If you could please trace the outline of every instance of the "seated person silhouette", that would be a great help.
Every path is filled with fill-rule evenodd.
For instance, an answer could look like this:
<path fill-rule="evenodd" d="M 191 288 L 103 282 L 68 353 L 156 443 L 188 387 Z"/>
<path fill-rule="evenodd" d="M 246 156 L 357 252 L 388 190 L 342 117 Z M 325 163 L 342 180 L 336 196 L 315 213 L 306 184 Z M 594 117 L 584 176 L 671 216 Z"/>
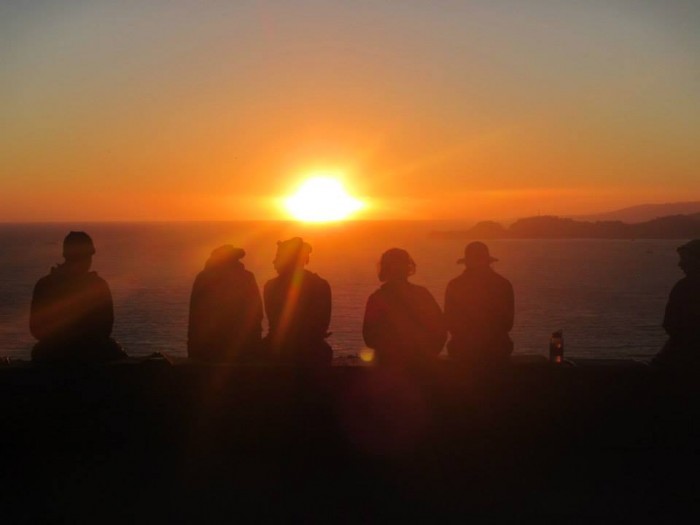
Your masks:
<path fill-rule="evenodd" d="M 273 263 L 279 276 L 268 281 L 264 287 L 264 296 L 265 310 L 269 324 L 269 332 L 265 339 L 267 350 L 273 358 L 285 363 L 305 366 L 328 365 L 332 362 L 332 349 L 326 340 L 331 317 L 331 289 L 327 281 L 304 268 L 308 262 L 311 251 L 311 246 L 298 237 L 278 242 L 276 256 Z"/>
<path fill-rule="evenodd" d="M 52 268 L 50 274 L 40 279 L 35 286 L 32 299 L 30 317 L 30 331 L 38 341 L 32 352 L 32 360 L 36 362 L 57 362 L 64 361 L 97 362 L 119 359 L 127 356 L 118 343 L 111 338 L 114 318 L 112 296 L 106 281 L 90 270 L 95 249 L 91 238 L 84 232 L 71 231 L 66 237 L 63 244 L 63 255 L 65 262 Z"/>
<path fill-rule="evenodd" d="M 411 370 L 419 370 L 437 356 L 441 351 L 446 339 L 446 332 L 443 315 L 438 304 L 430 292 L 424 287 L 411 283 L 408 279 L 416 272 L 416 265 L 406 250 L 392 247 L 382 255 L 379 265 L 378 279 L 383 283 L 380 288 L 371 294 L 366 305 L 363 324 L 363 337 L 366 345 L 375 351 L 375 362 L 379 365 L 395 367 Z"/>
<path fill-rule="evenodd" d="M 237 361 L 254 359 L 260 355 L 262 326 L 262 302 L 258 286 L 254 276 L 250 271 L 246 270 L 240 260 L 245 254 L 244 250 L 227 244 L 213 250 L 203 269 L 195 279 L 192 290 L 189 309 L 188 340 L 188 357 L 202 361 L 217 362 Z"/>
<path fill-rule="evenodd" d="M 652 361 L 652 365 L 679 367 L 700 365 L 700 238 L 689 242 L 679 247 L 677 251 L 680 257 L 679 266 L 686 276 L 675 284 L 670 293 L 665 312 L 663 326 L 669 337 L 663 348 Z"/>
<path fill-rule="evenodd" d="M 490 255 L 488 247 L 484 243 L 476 241 L 465 246 L 464 257 L 456 262 L 466 265 L 463 273 L 449 282 L 445 294 L 445 315 L 451 338 L 447 345 L 448 355 L 454 360 L 475 365 L 487 365 L 507 362 L 513 349 L 513 343 L 509 336 L 514 320 L 514 293 L 511 283 L 492 269 L 491 264 L 498 260 Z"/>

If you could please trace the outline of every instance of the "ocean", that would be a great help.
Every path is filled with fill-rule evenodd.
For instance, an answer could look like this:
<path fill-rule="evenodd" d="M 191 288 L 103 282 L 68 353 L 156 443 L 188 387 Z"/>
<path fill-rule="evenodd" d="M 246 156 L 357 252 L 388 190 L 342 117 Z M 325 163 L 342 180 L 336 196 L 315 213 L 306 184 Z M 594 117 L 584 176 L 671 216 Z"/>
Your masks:
<path fill-rule="evenodd" d="M 222 222 L 35 224 L 0 224 L 0 356 L 28 360 L 34 341 L 28 330 L 29 307 L 34 283 L 60 261 L 62 240 L 69 230 L 87 230 L 97 246 L 92 267 L 110 284 L 115 304 L 114 336 L 130 355 L 141 356 L 156 352 L 185 356 L 189 294 L 196 274 L 201 270 L 211 250 L 222 244 L 233 244 L 246 249 L 245 266 L 255 274 L 260 287 L 275 274 L 272 264 L 277 241 L 300 235 L 313 246 L 308 269 L 329 280 L 333 294 L 332 335 L 329 339 L 338 358 L 357 356 L 363 347 L 361 327 L 366 299 L 379 285 L 376 274 L 380 253 L 394 246 L 409 250 L 418 267 L 411 281 L 426 286 L 442 306 L 445 284 L 463 269 L 457 262 L 467 241 L 430 238 L 430 231 L 455 228 L 452 224 L 430 222 L 349 222 L 326 225 L 304 225 L 288 222 Z M 512 334 L 516 354 L 547 354 L 550 334 L 553 330 L 563 329 L 566 356 L 597 358 L 649 358 L 659 350 L 666 339 L 661 324 L 669 290 L 681 276 L 675 249 L 683 240 L 498 240 L 488 242 L 492 255 L 499 259 L 494 268 L 513 283 L 516 299 L 515 325 Z"/>

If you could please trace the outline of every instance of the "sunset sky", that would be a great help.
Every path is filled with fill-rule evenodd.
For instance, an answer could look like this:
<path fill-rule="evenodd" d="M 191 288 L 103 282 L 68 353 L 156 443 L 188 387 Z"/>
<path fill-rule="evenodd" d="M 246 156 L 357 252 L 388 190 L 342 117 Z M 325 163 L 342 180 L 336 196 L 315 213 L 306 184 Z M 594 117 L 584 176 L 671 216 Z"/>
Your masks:
<path fill-rule="evenodd" d="M 692 1 L 383 1 L 33 1 L 4 0 L 0 5 L 0 221 L 253 219 L 285 217 L 279 202 L 312 173 L 338 173 L 349 192 L 368 203 L 358 217 L 410 219 L 495 219 L 537 214 L 592 213 L 641 203 L 700 200 L 700 5 Z"/>

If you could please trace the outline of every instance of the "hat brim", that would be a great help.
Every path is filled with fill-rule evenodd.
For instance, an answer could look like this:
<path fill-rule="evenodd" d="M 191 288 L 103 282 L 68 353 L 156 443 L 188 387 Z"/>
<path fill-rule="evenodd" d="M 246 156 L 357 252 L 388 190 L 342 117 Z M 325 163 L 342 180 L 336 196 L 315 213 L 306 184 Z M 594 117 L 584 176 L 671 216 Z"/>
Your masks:
<path fill-rule="evenodd" d="M 477 260 L 468 260 L 465 258 L 461 258 L 456 261 L 458 265 L 459 264 L 477 263 L 486 262 L 491 263 L 496 262 L 500 259 L 490 256 L 485 259 L 476 261 Z"/>

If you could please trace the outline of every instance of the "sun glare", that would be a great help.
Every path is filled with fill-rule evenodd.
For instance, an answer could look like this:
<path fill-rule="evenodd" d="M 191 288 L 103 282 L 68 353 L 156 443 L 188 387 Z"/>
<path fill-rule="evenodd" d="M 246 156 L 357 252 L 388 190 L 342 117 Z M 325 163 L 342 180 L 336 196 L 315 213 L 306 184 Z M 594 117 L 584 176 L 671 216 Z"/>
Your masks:
<path fill-rule="evenodd" d="M 312 177 L 305 181 L 295 194 L 286 199 L 285 204 L 288 211 L 295 219 L 308 222 L 318 222 L 339 221 L 347 218 L 364 207 L 364 203 L 348 194 L 339 180 L 329 177 Z"/>

